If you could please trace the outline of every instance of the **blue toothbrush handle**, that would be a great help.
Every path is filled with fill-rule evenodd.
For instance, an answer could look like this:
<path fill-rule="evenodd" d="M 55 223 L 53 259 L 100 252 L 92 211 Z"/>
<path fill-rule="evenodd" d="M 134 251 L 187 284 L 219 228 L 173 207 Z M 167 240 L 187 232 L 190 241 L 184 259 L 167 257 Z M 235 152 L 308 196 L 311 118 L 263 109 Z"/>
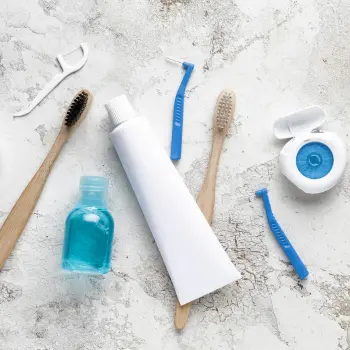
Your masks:
<path fill-rule="evenodd" d="M 275 236 L 281 247 L 286 255 L 293 266 L 298 275 L 301 280 L 305 279 L 309 273 L 306 267 L 292 245 L 285 234 L 275 218 L 268 218 L 269 225 L 271 230 Z"/>
<path fill-rule="evenodd" d="M 186 87 L 189 81 L 191 75 L 194 68 L 194 65 L 190 63 L 184 62 L 182 65 L 186 71 L 178 90 L 177 93 L 174 104 L 173 119 L 172 131 L 171 152 L 170 156 L 171 160 L 178 160 L 181 158 L 182 148 L 183 118 L 184 112 L 184 100 Z"/>

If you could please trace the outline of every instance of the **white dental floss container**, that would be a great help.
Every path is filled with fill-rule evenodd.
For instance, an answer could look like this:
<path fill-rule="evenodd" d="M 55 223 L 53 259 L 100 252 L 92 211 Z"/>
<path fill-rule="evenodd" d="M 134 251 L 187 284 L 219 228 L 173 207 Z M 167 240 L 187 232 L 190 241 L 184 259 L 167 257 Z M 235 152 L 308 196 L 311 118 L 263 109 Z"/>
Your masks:
<path fill-rule="evenodd" d="M 303 191 L 310 194 L 315 194 L 324 192 L 335 186 L 340 180 L 345 170 L 346 164 L 346 149 L 344 144 L 340 138 L 333 132 L 324 132 L 319 129 L 325 123 L 326 117 L 325 113 L 320 106 L 312 106 L 278 119 L 274 125 L 274 134 L 279 139 L 291 139 L 283 148 L 280 154 L 279 160 L 282 173 L 294 184 Z"/>

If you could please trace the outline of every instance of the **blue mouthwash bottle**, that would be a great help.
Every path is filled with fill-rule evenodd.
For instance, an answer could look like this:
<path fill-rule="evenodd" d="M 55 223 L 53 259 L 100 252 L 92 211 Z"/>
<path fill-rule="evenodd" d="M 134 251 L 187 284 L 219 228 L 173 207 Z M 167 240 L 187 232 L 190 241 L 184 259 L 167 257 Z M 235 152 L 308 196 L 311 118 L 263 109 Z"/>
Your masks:
<path fill-rule="evenodd" d="M 66 222 L 62 264 L 63 269 L 84 273 L 97 274 L 102 274 L 107 273 L 110 269 L 111 254 L 114 228 L 114 224 L 113 219 L 106 207 L 108 185 L 108 181 L 105 177 L 83 176 L 80 181 L 80 199 L 76 206 L 68 216 Z"/>

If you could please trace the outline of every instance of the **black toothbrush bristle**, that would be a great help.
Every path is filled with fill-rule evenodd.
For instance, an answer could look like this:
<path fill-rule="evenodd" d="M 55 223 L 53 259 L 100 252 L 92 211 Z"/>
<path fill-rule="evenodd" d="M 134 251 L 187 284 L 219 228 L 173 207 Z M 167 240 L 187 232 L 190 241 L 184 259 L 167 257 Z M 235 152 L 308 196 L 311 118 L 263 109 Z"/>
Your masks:
<path fill-rule="evenodd" d="M 66 114 L 65 120 L 65 124 L 68 128 L 69 127 L 73 126 L 79 119 L 85 108 L 88 101 L 88 97 L 89 97 L 88 93 L 84 91 L 83 91 L 77 95 L 71 103 Z"/>

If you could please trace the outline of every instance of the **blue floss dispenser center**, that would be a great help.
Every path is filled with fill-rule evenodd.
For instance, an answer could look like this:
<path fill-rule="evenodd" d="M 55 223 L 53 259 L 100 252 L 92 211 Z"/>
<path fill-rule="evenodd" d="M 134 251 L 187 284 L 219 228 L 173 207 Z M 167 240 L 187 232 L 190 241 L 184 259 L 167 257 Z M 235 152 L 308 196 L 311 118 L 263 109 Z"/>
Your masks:
<path fill-rule="evenodd" d="M 274 125 L 274 134 L 279 139 L 290 139 L 281 151 L 279 159 L 282 173 L 293 183 L 305 193 L 314 194 L 325 192 L 335 186 L 341 178 L 344 172 L 346 165 L 346 151 L 345 146 L 341 139 L 334 133 L 321 131 L 320 128 L 325 122 L 326 118 L 325 112 L 318 106 L 312 106 L 291 114 L 276 121 Z"/>

